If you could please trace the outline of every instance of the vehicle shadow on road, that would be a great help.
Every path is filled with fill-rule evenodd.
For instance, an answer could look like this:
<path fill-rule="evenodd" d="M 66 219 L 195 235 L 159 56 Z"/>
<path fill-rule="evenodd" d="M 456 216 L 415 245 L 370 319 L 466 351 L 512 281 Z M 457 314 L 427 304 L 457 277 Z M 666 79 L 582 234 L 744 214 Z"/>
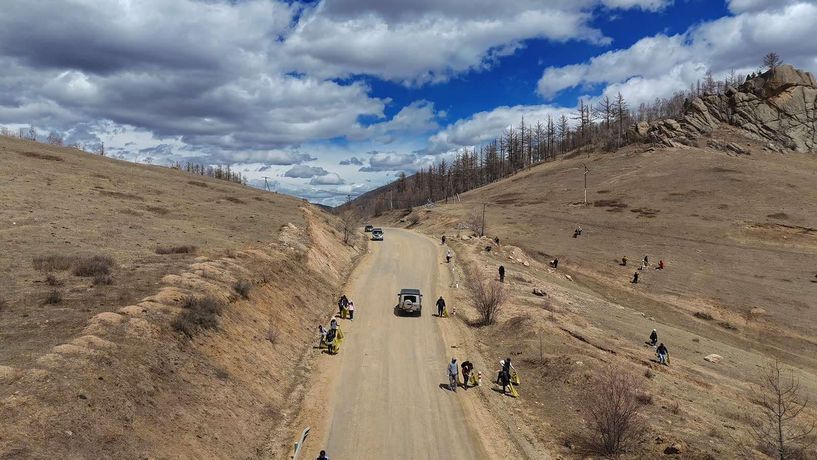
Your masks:
<path fill-rule="evenodd" d="M 398 307 L 399 306 L 394 306 L 393 311 L 394 316 L 398 317 L 415 318 L 420 318 L 421 316 L 422 315 L 412 314 L 406 314 L 402 313 Z"/>

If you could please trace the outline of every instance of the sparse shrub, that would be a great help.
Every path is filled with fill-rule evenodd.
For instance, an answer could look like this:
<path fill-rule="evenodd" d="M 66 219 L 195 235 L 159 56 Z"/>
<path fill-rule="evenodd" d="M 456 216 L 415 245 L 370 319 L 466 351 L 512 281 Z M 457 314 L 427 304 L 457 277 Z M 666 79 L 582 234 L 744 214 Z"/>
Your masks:
<path fill-rule="evenodd" d="M 583 398 L 586 416 L 591 430 L 590 439 L 590 446 L 600 453 L 607 455 L 615 455 L 621 452 L 631 443 L 635 441 L 644 434 L 644 426 L 640 423 L 638 418 L 641 405 L 638 399 L 639 387 L 632 375 L 614 367 L 610 366 L 600 372 L 589 384 Z"/>
<path fill-rule="evenodd" d="M 654 378 L 656 374 L 649 368 L 647 368 L 644 373 L 644 376 L 649 379 L 650 379 Z"/>
<path fill-rule="evenodd" d="M 218 379 L 223 380 L 228 380 L 229 378 L 229 373 L 225 368 L 218 366 L 214 368 L 214 374 Z"/>
<path fill-rule="evenodd" d="M 678 401 L 674 401 L 668 406 L 668 410 L 674 415 L 679 415 L 681 411 L 680 408 Z"/>
<path fill-rule="evenodd" d="M 710 321 L 714 319 L 712 315 L 706 312 L 697 312 L 693 314 L 695 317 L 703 320 Z"/>
<path fill-rule="evenodd" d="M 113 284 L 113 277 L 110 275 L 104 274 L 94 275 L 93 285 L 97 286 L 104 285 L 109 285 Z"/>
<path fill-rule="evenodd" d="M 201 297 L 187 296 L 182 303 L 184 310 L 172 323 L 173 328 L 191 338 L 200 330 L 213 329 L 219 326 L 218 317 L 223 309 L 224 304 L 217 299 L 210 296 Z"/>
<path fill-rule="evenodd" d="M 112 257 L 97 255 L 96 256 L 76 258 L 74 263 L 72 272 L 75 276 L 86 277 L 95 277 L 99 275 L 108 275 L 111 273 L 114 263 Z"/>
<path fill-rule="evenodd" d="M 0 312 L 4 311 L 6 309 L 8 305 L 6 301 L 2 298 L 0 298 Z"/>
<path fill-rule="evenodd" d="M 266 335 L 266 339 L 272 344 L 274 345 L 277 341 L 279 337 L 280 333 L 277 328 L 273 327 L 275 326 L 270 325 Z"/>
<path fill-rule="evenodd" d="M 234 290 L 244 299 L 249 299 L 249 294 L 252 288 L 252 283 L 247 280 L 238 280 L 233 286 Z"/>
<path fill-rule="evenodd" d="M 737 331 L 738 327 L 728 321 L 722 321 L 717 324 L 725 329 L 732 331 Z"/>
<path fill-rule="evenodd" d="M 50 286 L 62 286 L 63 282 L 54 276 L 55 275 L 48 274 L 45 280 L 45 283 Z"/>
<path fill-rule="evenodd" d="M 193 253 L 197 251 L 197 247 L 193 245 L 180 245 L 178 246 L 160 246 L 156 248 L 155 252 L 162 255 L 169 254 L 182 254 Z"/>
<path fill-rule="evenodd" d="M 504 289 L 504 285 L 495 280 L 485 280 L 480 274 L 478 269 L 473 268 L 469 270 L 466 283 L 470 304 L 476 309 L 479 315 L 479 321 L 478 325 L 483 326 L 493 324 L 507 299 L 507 294 Z"/>
<path fill-rule="evenodd" d="M 419 214 L 415 213 L 411 213 L 407 218 L 408 222 L 411 226 L 417 225 L 420 221 L 420 217 Z"/>
<path fill-rule="evenodd" d="M 72 265 L 72 257 L 61 255 L 52 255 L 54 254 L 46 256 L 33 257 L 33 265 L 36 270 L 44 272 L 61 271 L 70 269 Z"/>
<path fill-rule="evenodd" d="M 653 404 L 653 396 L 649 393 L 645 391 L 637 391 L 635 396 L 637 401 L 641 404 L 644 405 L 649 405 Z"/>
<path fill-rule="evenodd" d="M 238 198 L 230 196 L 223 198 L 227 201 L 237 204 L 245 204 L 245 201 L 242 200 Z"/>
<path fill-rule="evenodd" d="M 60 291 L 56 289 L 53 289 L 47 294 L 43 301 L 43 305 L 51 305 L 58 304 L 62 302 L 62 295 Z"/>
<path fill-rule="evenodd" d="M 159 215 L 165 215 L 171 212 L 170 211 L 170 210 L 166 208 L 159 206 L 144 206 L 146 210 Z"/>

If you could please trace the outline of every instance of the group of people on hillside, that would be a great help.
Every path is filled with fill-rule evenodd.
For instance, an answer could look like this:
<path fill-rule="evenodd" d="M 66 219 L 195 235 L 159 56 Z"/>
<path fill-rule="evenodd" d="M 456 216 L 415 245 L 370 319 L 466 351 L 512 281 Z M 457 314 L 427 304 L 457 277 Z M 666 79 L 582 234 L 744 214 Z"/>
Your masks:
<path fill-rule="evenodd" d="M 658 342 L 657 330 L 653 329 L 650 335 L 647 343 L 655 349 L 657 362 L 665 365 L 669 365 L 669 353 L 665 344 Z M 640 274 L 649 269 L 650 265 L 649 256 L 645 255 L 637 269 L 633 274 L 631 283 L 636 284 L 639 282 Z M 582 235 L 582 230 L 581 226 L 577 226 L 573 234 L 573 238 L 577 238 Z M 657 270 L 664 270 L 665 266 L 665 261 L 661 258 L 655 268 Z M 620 266 L 626 267 L 629 261 L 626 255 L 621 258 Z M 550 265 L 555 269 L 558 263 L 558 259 L 554 259 Z"/>
<path fill-rule="evenodd" d="M 669 355 L 667 347 L 665 346 L 663 342 L 659 344 L 657 330 L 653 329 L 649 337 L 649 341 L 647 343 L 651 346 L 656 348 L 656 358 L 659 364 L 669 365 Z"/>
<path fill-rule="evenodd" d="M 645 255 L 640 266 L 638 268 L 634 273 L 631 282 L 633 284 L 637 284 L 639 281 L 639 273 L 648 269 L 650 265 L 648 255 Z M 662 270 L 666 267 L 663 259 L 660 259 L 658 265 L 654 268 L 657 270 Z M 627 266 L 628 259 L 626 255 L 622 257 L 620 265 L 623 266 Z"/>

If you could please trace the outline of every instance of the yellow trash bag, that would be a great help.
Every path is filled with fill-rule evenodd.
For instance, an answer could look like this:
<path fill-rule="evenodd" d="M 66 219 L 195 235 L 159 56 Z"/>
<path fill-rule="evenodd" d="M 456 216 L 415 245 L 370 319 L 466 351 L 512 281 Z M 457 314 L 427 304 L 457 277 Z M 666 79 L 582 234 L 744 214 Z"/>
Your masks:
<path fill-rule="evenodd" d="M 336 338 L 336 342 L 342 342 L 344 337 L 344 335 L 340 327 L 337 328 Z"/>
<path fill-rule="evenodd" d="M 448 318 L 449 316 L 448 309 L 446 306 L 443 310 L 443 317 Z"/>
<path fill-rule="evenodd" d="M 473 373 L 470 376 L 470 385 L 474 386 L 478 386 L 479 383 L 477 377 L 476 373 L 471 372 Z"/>
<path fill-rule="evenodd" d="M 511 379 L 511 383 L 514 385 L 520 385 L 521 383 L 518 373 L 514 370 L 515 371 L 512 371 Z"/>
<path fill-rule="evenodd" d="M 519 397 L 519 395 L 515 388 L 513 384 L 509 384 L 510 393 L 512 397 L 517 398 Z"/>

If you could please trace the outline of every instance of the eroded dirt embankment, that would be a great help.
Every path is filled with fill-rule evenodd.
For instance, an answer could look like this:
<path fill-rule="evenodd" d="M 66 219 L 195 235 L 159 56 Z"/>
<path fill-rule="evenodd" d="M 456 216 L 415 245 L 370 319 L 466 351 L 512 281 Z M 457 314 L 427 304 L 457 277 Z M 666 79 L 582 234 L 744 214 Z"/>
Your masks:
<path fill-rule="evenodd" d="M 361 250 L 344 245 L 330 218 L 308 206 L 304 208 L 309 228 L 285 227 L 277 241 L 242 250 L 199 257 L 184 274 L 165 276 L 155 295 L 115 312 L 101 313 L 91 320 L 81 336 L 54 348 L 29 368 L 0 367 L 0 458 L 280 458 L 290 440 L 275 437 L 300 399 L 300 389 L 309 376 L 314 327 L 332 311 L 333 300 Z M 225 303 L 217 328 L 196 333 L 190 340 L 170 325 L 182 310 L 181 303 L 189 296 L 211 296 Z M 234 286 L 241 280 L 252 283 L 247 299 L 238 294 Z"/>

